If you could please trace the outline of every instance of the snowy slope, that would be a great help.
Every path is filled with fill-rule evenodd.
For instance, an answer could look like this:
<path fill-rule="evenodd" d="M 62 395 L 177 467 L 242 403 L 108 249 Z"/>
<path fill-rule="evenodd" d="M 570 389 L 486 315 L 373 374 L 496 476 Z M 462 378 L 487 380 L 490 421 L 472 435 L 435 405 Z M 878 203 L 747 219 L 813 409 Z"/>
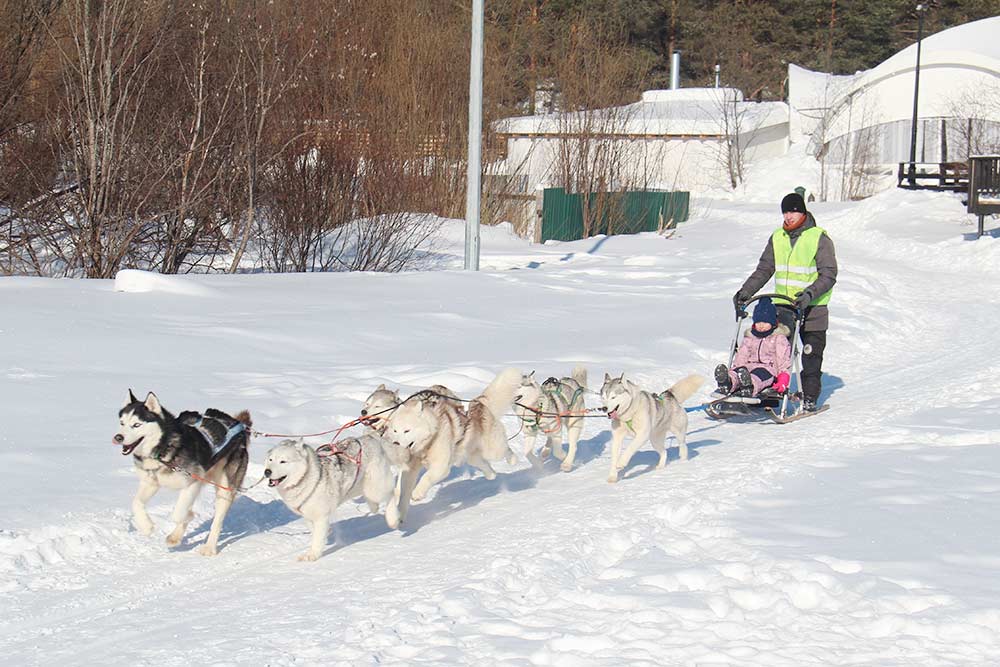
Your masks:
<path fill-rule="evenodd" d="M 730 297 L 753 266 L 777 217 L 775 204 L 704 203 L 672 239 L 644 235 L 532 246 L 497 228 L 485 234 L 481 274 L 460 272 L 461 226 L 451 228 L 439 271 L 402 274 L 156 277 L 134 273 L 113 281 L 0 279 L 0 464 L 7 473 L 0 503 L 0 650 L 7 664 L 670 665 L 990 665 L 1000 653 L 1000 540 L 992 529 L 1000 502 L 1000 410 L 994 327 L 1000 314 L 1000 241 L 965 239 L 974 229 L 954 197 L 892 191 L 857 204 L 815 205 L 817 218 L 835 240 L 842 273 L 834 298 L 824 397 L 834 408 L 821 417 L 787 426 L 718 423 L 691 413 L 691 459 L 653 472 L 654 453 L 642 449 L 619 484 L 607 485 L 607 422 L 590 419 L 574 472 L 505 465 L 492 483 L 463 467 L 412 511 L 404 530 L 395 532 L 354 502 L 343 506 L 325 556 L 312 565 L 294 561 L 308 543 L 308 528 L 262 484 L 239 499 L 228 516 L 218 558 L 198 556 L 211 516 L 211 493 L 203 492 L 185 544 L 171 551 L 162 542 L 173 494 L 165 490 L 150 503 L 159 530 L 148 540 L 131 529 L 128 507 L 136 482 L 130 463 L 110 442 L 127 389 L 155 390 L 168 409 L 250 409 L 259 430 L 298 433 L 329 429 L 355 417 L 365 396 L 382 381 L 408 392 L 438 381 L 471 398 L 504 366 L 515 365 L 546 378 L 584 362 L 595 390 L 604 372 L 621 373 L 656 390 L 724 360 L 732 326 Z M 256 439 L 247 481 L 258 480 L 269 440 Z"/>

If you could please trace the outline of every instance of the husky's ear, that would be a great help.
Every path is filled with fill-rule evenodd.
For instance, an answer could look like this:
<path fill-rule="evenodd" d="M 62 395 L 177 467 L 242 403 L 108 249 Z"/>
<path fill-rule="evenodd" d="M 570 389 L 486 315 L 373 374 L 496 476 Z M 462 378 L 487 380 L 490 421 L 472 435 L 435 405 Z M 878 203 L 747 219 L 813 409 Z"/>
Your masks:
<path fill-rule="evenodd" d="M 306 444 L 303 438 L 300 438 L 294 443 L 296 448 L 301 451 L 304 452 L 306 451 Z"/>
<path fill-rule="evenodd" d="M 527 376 L 528 378 L 533 380 L 536 371 L 532 370 Z"/>
<path fill-rule="evenodd" d="M 622 373 L 618 379 L 619 382 L 623 382 L 624 380 L 624 372 L 622 372 Z"/>
<path fill-rule="evenodd" d="M 144 402 L 144 406 L 153 413 L 162 416 L 163 409 L 157 397 L 153 392 L 149 392 Z"/>
<path fill-rule="evenodd" d="M 376 391 L 383 391 L 387 389 L 385 384 L 383 383 L 376 388 Z"/>
<path fill-rule="evenodd" d="M 128 398 L 122 407 L 125 407 L 132 403 L 134 403 L 138 401 L 131 389 L 129 389 L 128 394 Z"/>
<path fill-rule="evenodd" d="M 610 381 L 612 379 L 608 373 L 606 372 L 604 375 L 604 383 L 606 383 Z"/>
<path fill-rule="evenodd" d="M 422 413 L 424 410 L 424 401 L 422 400 L 418 400 L 417 403 L 417 409 L 418 413 Z"/>

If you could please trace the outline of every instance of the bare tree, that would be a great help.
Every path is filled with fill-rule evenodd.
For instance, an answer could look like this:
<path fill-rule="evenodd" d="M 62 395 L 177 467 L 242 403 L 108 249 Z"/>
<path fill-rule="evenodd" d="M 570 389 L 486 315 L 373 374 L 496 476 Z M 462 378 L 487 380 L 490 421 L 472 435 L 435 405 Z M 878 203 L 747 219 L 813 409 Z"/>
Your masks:
<path fill-rule="evenodd" d="M 650 174 L 635 171 L 635 143 L 629 136 L 642 121 L 635 116 L 637 106 L 624 104 L 630 98 L 635 99 L 641 86 L 642 73 L 652 67 L 650 62 L 637 62 L 629 51 L 615 44 L 612 36 L 602 35 L 595 26 L 581 20 L 574 24 L 555 74 L 561 83 L 560 102 L 563 112 L 556 115 L 558 133 L 555 139 L 555 183 L 569 191 L 582 194 L 583 224 L 585 237 L 606 226 L 610 232 L 620 225 L 623 215 L 619 191 L 644 188 Z M 623 86 L 623 82 L 631 82 L 633 87 Z"/>
<path fill-rule="evenodd" d="M 973 155 L 995 154 L 1000 153 L 1000 122 L 991 119 L 1000 117 L 1000 84 L 982 85 L 964 90 L 956 96 L 951 106 L 949 115 L 956 119 L 955 124 L 960 144 L 957 149 L 965 153 L 966 158 Z"/>
<path fill-rule="evenodd" d="M 237 74 L 227 64 L 226 30 L 222 27 L 228 17 L 216 3 L 195 3 L 186 8 L 184 25 L 188 28 L 180 33 L 171 48 L 169 74 L 163 77 L 170 96 L 164 103 L 176 102 L 170 109 L 168 124 L 174 130 L 166 134 L 164 150 L 150 155 L 150 168 L 168 174 L 163 183 L 162 208 L 159 218 L 159 237 L 151 249 L 156 253 L 155 263 L 163 273 L 175 273 L 184 269 L 191 270 L 204 255 L 213 256 L 224 247 L 225 239 L 219 213 L 225 206 L 223 200 L 232 163 L 234 97 Z M 195 256 L 195 264 L 188 261 L 193 252 Z"/>
<path fill-rule="evenodd" d="M 74 254 L 70 263 L 88 277 L 108 278 L 114 275 L 136 236 L 142 232 L 147 206 L 162 175 L 146 173 L 140 156 L 146 96 L 169 20 L 169 5 L 153 0 L 107 0 L 99 4 L 84 0 L 66 0 L 68 38 L 57 40 L 61 60 L 64 96 L 59 115 L 67 125 L 66 143 L 61 147 L 77 187 L 71 194 L 72 201 L 63 220 Z"/>
<path fill-rule="evenodd" d="M 315 39 L 308 39 L 303 49 L 295 49 L 301 42 L 292 38 L 295 33 L 311 33 L 295 3 L 272 3 L 253 0 L 246 2 L 235 0 L 233 6 L 244 11 L 238 20 L 239 59 L 237 65 L 237 128 L 241 149 L 240 160 L 244 178 L 245 213 L 237 226 L 236 245 L 228 271 L 233 274 L 239 267 L 251 235 L 256 228 L 256 212 L 262 171 L 273 160 L 277 159 L 295 139 L 274 142 L 275 136 L 267 131 L 274 111 L 284 95 L 297 83 L 303 61 L 310 56 L 316 46 Z"/>

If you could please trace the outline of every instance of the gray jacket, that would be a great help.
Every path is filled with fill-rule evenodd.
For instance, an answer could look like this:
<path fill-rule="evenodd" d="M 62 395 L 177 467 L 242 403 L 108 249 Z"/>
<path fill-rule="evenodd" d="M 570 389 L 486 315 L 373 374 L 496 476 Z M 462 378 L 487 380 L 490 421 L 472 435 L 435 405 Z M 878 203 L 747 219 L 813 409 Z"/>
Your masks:
<path fill-rule="evenodd" d="M 824 233 L 819 240 L 816 256 L 818 278 L 808 288 L 815 298 L 831 289 L 836 282 L 838 271 L 834 245 L 828 235 Z M 770 236 L 755 270 L 745 281 L 740 291 L 751 295 L 756 294 L 771 279 L 775 271 L 775 256 Z M 809 307 L 807 311 L 804 329 L 808 331 L 827 331 L 829 318 L 827 305 Z M 812 213 L 807 213 L 806 222 L 799 228 L 789 233 L 790 241 L 793 246 L 803 231 L 817 225 Z"/>

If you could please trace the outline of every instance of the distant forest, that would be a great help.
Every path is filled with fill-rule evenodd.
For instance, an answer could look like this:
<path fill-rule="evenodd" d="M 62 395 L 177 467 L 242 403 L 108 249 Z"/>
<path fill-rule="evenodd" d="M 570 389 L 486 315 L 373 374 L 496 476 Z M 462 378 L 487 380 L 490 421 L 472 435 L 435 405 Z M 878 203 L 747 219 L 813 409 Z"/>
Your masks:
<path fill-rule="evenodd" d="M 144 267 L 166 272 L 239 269 L 249 248 L 262 270 L 399 269 L 427 230 L 406 212 L 422 211 L 455 217 L 463 214 L 471 0 L 0 0 L 0 273 L 110 277 L 121 267 Z M 783 99 L 788 62 L 840 74 L 871 67 L 916 39 L 916 3 L 892 0 L 485 0 L 484 137 L 487 164 L 504 151 L 489 123 L 507 116 L 538 112 L 537 101 L 554 100 L 560 109 L 593 108 L 637 100 L 641 90 L 667 87 L 671 51 L 682 51 L 682 86 L 711 86 L 718 62 L 723 86 L 739 87 L 750 99 Z M 930 0 L 924 34 L 1000 13 L 1000 0 Z"/>

